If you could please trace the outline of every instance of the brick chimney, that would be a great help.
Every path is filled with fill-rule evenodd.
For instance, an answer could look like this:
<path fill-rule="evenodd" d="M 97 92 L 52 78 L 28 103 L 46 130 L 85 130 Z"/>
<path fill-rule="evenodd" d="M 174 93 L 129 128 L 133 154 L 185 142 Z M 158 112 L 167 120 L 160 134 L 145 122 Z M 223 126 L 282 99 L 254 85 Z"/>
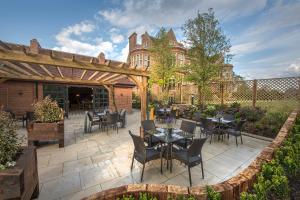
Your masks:
<path fill-rule="evenodd" d="M 30 53 L 34 54 L 38 54 L 39 52 L 39 50 L 41 47 L 37 39 L 33 39 L 31 40 L 30 41 Z"/>
<path fill-rule="evenodd" d="M 137 43 L 137 35 L 135 32 L 133 33 L 129 36 L 129 52 L 134 49 Z"/>
<path fill-rule="evenodd" d="M 102 51 L 98 56 L 98 63 L 101 64 L 105 64 L 105 55 Z"/>
<path fill-rule="evenodd" d="M 147 32 L 146 31 L 143 35 L 142 33 L 141 39 L 142 37 L 142 46 L 147 47 L 149 46 L 149 36 Z"/>

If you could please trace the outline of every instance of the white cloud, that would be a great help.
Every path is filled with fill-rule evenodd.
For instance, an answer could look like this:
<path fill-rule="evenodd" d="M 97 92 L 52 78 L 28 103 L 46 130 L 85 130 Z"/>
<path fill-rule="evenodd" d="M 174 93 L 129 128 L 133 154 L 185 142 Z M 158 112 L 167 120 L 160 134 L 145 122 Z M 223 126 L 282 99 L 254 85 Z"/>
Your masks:
<path fill-rule="evenodd" d="M 298 44 L 300 43 L 300 17 L 299 13 L 300 7 L 300 2 L 293 2 L 273 1 L 273 5 L 272 5 L 258 16 L 256 21 L 242 32 L 238 36 L 234 38 L 232 50 L 236 55 L 233 59 L 233 63 L 236 64 L 234 69 L 244 75 L 252 74 L 252 77 L 266 78 L 271 77 L 294 76 L 299 64 L 295 63 L 295 59 L 299 57 L 300 47 Z"/>
<path fill-rule="evenodd" d="M 112 34 L 111 37 L 112 42 L 117 44 L 123 42 L 124 40 L 124 36 L 120 34 Z"/>
<path fill-rule="evenodd" d="M 208 8 L 214 8 L 218 17 L 224 20 L 230 20 L 239 16 L 246 16 L 254 13 L 264 8 L 266 4 L 267 0 L 254 0 L 250 1 L 232 0 L 189 0 L 185 1 L 179 0 L 153 0 L 150 2 L 146 0 L 128 0 L 123 2 L 123 8 L 107 10 L 100 10 L 99 15 L 103 17 L 113 25 L 119 27 L 131 29 L 142 25 L 159 27 L 164 26 L 171 26 L 176 27 L 180 26 L 188 19 L 195 16 L 198 10 L 201 12 L 206 12 Z"/>
<path fill-rule="evenodd" d="M 92 56 L 97 56 L 100 52 L 109 53 L 113 52 L 114 47 L 112 43 L 108 41 L 104 41 L 100 38 L 96 38 L 93 42 L 93 43 L 82 41 L 83 37 L 83 34 L 90 33 L 94 31 L 96 27 L 93 23 L 86 21 L 82 22 L 62 29 L 62 31 L 55 36 L 58 45 L 53 48 L 54 50 L 58 50 L 62 51 L 75 53 L 87 55 Z"/>
<path fill-rule="evenodd" d="M 129 43 L 127 43 L 127 45 L 122 49 L 120 54 L 118 54 L 120 55 L 115 58 L 120 61 L 125 62 L 127 61 L 127 57 L 129 52 Z"/>

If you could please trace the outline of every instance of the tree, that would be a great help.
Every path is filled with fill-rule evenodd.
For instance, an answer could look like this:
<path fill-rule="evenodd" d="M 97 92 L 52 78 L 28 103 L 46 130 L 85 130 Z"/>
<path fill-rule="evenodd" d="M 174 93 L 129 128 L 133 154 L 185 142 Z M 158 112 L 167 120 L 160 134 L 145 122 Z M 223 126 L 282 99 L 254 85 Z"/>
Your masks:
<path fill-rule="evenodd" d="M 168 94 L 169 88 L 169 84 L 170 80 L 175 78 L 176 66 L 175 57 L 173 52 L 172 51 L 172 47 L 170 43 L 169 39 L 167 35 L 167 31 L 163 28 L 160 29 L 160 30 L 154 39 L 153 38 L 152 44 L 150 50 L 152 58 L 152 62 L 151 68 L 150 70 L 151 74 L 149 82 L 151 84 L 157 84 L 161 87 L 163 95 L 164 94 Z"/>
<path fill-rule="evenodd" d="M 232 56 L 229 53 L 231 47 L 230 42 L 223 33 L 221 28 L 220 28 L 218 19 L 216 19 L 214 14 L 213 9 L 209 9 L 207 13 L 200 14 L 199 11 L 195 19 L 190 19 L 184 24 L 183 29 L 186 39 L 187 44 L 189 47 L 187 55 L 190 62 L 182 68 L 183 72 L 185 73 L 185 77 L 187 81 L 195 83 L 198 87 L 198 104 L 204 104 L 203 94 L 207 88 L 208 84 L 211 80 L 215 79 L 220 71 L 220 65 L 223 64 L 225 59 L 229 61 Z"/>

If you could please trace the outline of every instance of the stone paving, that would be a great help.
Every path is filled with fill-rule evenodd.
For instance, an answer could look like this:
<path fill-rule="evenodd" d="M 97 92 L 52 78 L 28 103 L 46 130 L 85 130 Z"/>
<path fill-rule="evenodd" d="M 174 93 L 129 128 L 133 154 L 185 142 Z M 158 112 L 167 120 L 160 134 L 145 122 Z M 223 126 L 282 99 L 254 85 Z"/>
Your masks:
<path fill-rule="evenodd" d="M 115 130 L 110 130 L 109 133 L 99 131 L 95 125 L 92 134 L 83 134 L 84 115 L 80 114 L 72 114 L 70 118 L 65 120 L 65 148 L 59 148 L 57 143 L 42 145 L 37 149 L 40 190 L 40 195 L 38 199 L 42 200 L 61 199 L 80 199 L 102 190 L 127 184 L 138 183 L 140 179 L 141 165 L 135 162 L 133 171 L 130 171 L 130 167 L 133 150 L 133 144 L 127 130 L 132 130 L 134 134 L 139 134 L 140 118 L 140 112 L 136 111 L 128 115 L 127 127 L 119 130 L 118 135 Z M 215 138 L 211 145 L 207 141 L 202 150 L 204 161 L 204 169 L 205 179 L 202 179 L 201 171 L 201 167 L 197 166 L 191 169 L 193 185 L 199 185 L 214 184 L 225 180 L 238 173 L 249 165 L 261 151 L 269 142 L 245 136 L 243 138 L 244 144 L 237 147 L 232 136 L 229 141 L 219 142 Z M 144 173 L 144 183 L 158 183 L 189 186 L 187 167 L 173 160 L 173 171 L 171 174 L 166 168 L 166 162 L 164 163 L 163 174 L 160 173 L 160 161 L 154 161 L 147 164 Z M 19 133 L 26 135 L 26 129 L 19 129 Z M 180 120 L 177 120 L 176 126 L 180 125 Z M 199 138 L 199 130 L 197 129 L 198 136 Z"/>

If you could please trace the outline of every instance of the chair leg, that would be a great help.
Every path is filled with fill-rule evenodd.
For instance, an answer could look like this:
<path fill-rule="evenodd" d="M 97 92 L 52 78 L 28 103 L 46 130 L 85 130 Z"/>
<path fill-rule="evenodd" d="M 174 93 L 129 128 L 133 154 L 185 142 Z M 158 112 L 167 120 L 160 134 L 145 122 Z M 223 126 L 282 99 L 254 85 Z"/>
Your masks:
<path fill-rule="evenodd" d="M 210 143 L 211 145 L 212 137 L 213 133 L 212 135 L 211 133 Z"/>
<path fill-rule="evenodd" d="M 201 159 L 201 164 L 202 176 L 203 180 L 204 178 L 204 174 L 203 165 L 203 161 Z"/>
<path fill-rule="evenodd" d="M 118 133 L 118 125 L 116 125 L 117 131 L 117 135 Z"/>
<path fill-rule="evenodd" d="M 143 163 L 142 174 L 141 173 L 141 178 L 140 182 L 144 181 L 143 180 L 143 177 L 145 165 L 145 163 Z"/>
<path fill-rule="evenodd" d="M 188 166 L 189 179 L 190 185 L 191 187 L 192 185 L 191 176 L 190 167 Z"/>
<path fill-rule="evenodd" d="M 235 136 L 236 142 L 236 146 L 238 146 L 237 137 L 238 136 Z"/>
<path fill-rule="evenodd" d="M 162 169 L 163 165 L 163 159 L 161 154 L 161 175 L 163 173 Z"/>
<path fill-rule="evenodd" d="M 131 172 L 133 168 L 134 158 L 134 153 L 133 153 L 131 166 Z"/>
<path fill-rule="evenodd" d="M 243 144 L 242 135 L 240 135 L 241 143 L 242 144 Z"/>

